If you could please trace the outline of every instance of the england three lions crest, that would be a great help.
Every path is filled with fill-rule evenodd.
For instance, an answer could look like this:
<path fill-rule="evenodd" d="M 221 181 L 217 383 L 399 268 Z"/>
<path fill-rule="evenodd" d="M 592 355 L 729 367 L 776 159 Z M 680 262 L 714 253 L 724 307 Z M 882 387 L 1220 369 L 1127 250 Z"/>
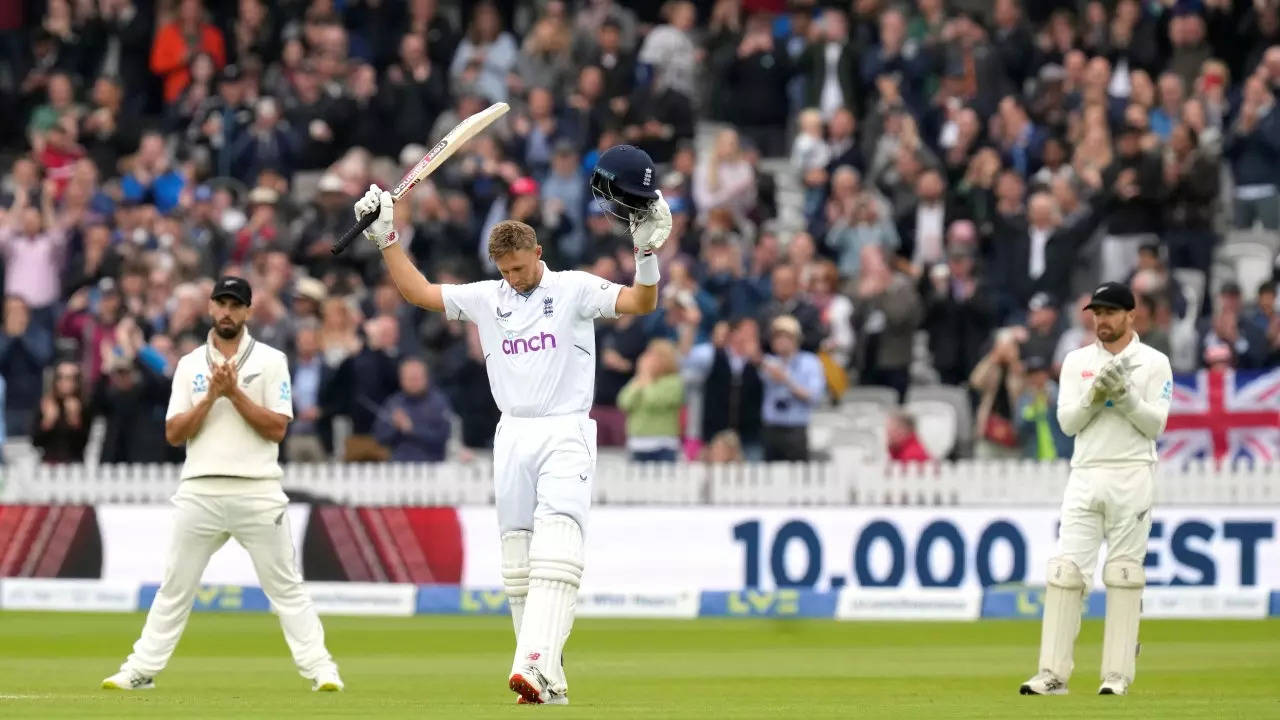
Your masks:
<path fill-rule="evenodd" d="M 543 311 L 544 317 L 551 318 L 553 315 L 553 298 L 549 297 L 544 297 L 542 301 L 543 303 Z"/>

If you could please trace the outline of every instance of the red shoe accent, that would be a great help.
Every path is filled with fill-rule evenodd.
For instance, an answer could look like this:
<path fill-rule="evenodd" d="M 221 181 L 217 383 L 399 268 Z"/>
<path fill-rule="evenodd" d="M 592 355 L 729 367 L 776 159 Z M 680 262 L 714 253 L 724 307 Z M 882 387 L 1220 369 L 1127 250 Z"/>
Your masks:
<path fill-rule="evenodd" d="M 540 693 L 534 684 L 524 678 L 520 673 L 511 675 L 509 682 L 509 688 L 521 696 L 517 703 L 534 704 L 543 704 Z"/>

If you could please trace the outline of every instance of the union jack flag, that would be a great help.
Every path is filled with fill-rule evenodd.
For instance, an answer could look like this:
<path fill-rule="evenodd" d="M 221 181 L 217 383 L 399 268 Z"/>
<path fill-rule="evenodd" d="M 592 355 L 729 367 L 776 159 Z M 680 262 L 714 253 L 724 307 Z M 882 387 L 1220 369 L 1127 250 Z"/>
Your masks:
<path fill-rule="evenodd" d="M 1233 463 L 1271 462 L 1280 460 L 1280 368 L 1266 371 L 1201 371 L 1194 374 L 1178 374 L 1174 376 L 1169 417 L 1165 432 L 1158 441 L 1160 461 L 1180 466 L 1199 460 Z"/>

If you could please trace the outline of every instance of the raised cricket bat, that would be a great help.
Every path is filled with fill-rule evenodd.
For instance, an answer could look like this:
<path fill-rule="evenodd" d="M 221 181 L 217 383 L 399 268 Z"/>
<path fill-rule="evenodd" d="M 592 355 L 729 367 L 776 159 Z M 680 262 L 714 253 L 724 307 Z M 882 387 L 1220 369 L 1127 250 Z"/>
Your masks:
<path fill-rule="evenodd" d="M 397 202 L 414 187 L 436 170 L 463 145 L 494 122 L 509 110 L 509 104 L 498 102 L 464 119 L 433 147 L 400 181 L 391 192 L 393 202 Z M 379 215 L 375 212 L 362 217 L 332 245 L 331 252 L 335 255 L 342 253 L 354 239 L 370 226 Z"/>

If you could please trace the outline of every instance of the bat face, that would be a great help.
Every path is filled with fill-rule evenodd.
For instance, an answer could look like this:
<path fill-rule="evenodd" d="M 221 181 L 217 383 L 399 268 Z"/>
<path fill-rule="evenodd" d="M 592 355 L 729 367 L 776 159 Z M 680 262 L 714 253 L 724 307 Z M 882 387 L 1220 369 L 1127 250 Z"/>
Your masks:
<path fill-rule="evenodd" d="M 392 192 L 393 199 L 397 200 L 428 176 L 460 147 L 495 121 L 509 110 L 507 103 L 495 103 L 486 109 L 470 116 L 462 121 L 433 147 L 402 179 Z"/>
<path fill-rule="evenodd" d="M 437 143 L 401 180 L 392 192 L 393 198 L 400 198 L 419 182 L 429 174 L 428 170 L 433 162 L 450 143 L 450 136 L 446 136 Z"/>

